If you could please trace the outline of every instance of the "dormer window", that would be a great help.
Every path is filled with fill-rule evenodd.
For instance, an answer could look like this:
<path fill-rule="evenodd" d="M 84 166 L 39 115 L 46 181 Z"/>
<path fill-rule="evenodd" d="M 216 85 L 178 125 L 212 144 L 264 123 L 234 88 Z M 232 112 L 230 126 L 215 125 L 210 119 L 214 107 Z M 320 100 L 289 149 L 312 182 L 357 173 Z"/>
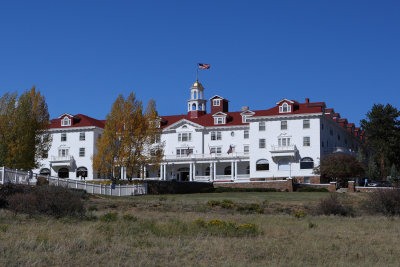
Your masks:
<path fill-rule="evenodd" d="M 215 117 L 214 120 L 214 124 L 225 124 L 225 117 Z"/>
<path fill-rule="evenodd" d="M 71 121 L 68 117 L 64 117 L 61 121 L 61 126 L 70 126 L 71 125 Z"/>
<path fill-rule="evenodd" d="M 214 99 L 213 102 L 213 106 L 220 106 L 220 99 Z"/>
<path fill-rule="evenodd" d="M 291 106 L 286 103 L 283 103 L 279 108 L 279 112 L 282 113 L 287 113 L 291 112 Z"/>

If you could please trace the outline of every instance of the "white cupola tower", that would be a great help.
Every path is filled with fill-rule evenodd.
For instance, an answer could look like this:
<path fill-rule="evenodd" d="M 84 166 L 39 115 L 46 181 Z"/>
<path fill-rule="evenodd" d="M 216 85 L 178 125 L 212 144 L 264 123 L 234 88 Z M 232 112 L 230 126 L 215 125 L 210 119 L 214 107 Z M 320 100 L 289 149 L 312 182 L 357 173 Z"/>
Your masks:
<path fill-rule="evenodd" d="M 203 98 L 204 96 L 204 88 L 201 83 L 197 80 L 196 81 L 191 87 L 191 97 L 188 101 L 188 115 L 192 118 L 197 118 L 205 114 L 206 114 L 206 103 L 207 101 Z"/>

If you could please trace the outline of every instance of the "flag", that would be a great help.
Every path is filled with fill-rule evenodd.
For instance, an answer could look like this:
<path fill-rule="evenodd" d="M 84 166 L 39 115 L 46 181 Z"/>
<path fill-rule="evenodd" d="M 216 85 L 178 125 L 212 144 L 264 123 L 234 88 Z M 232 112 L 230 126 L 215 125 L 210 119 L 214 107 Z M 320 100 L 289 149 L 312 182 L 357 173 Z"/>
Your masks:
<path fill-rule="evenodd" d="M 228 149 L 227 154 L 233 153 L 233 149 L 231 145 L 230 144 L 229 151 Z"/>
<path fill-rule="evenodd" d="M 208 64 L 198 63 L 199 68 L 202 69 L 210 69 L 210 64 Z"/>
<path fill-rule="evenodd" d="M 187 156 L 189 156 L 192 152 L 192 150 L 191 149 L 187 149 Z"/>
<path fill-rule="evenodd" d="M 209 145 L 209 149 L 211 155 L 212 153 L 212 149 Z"/>

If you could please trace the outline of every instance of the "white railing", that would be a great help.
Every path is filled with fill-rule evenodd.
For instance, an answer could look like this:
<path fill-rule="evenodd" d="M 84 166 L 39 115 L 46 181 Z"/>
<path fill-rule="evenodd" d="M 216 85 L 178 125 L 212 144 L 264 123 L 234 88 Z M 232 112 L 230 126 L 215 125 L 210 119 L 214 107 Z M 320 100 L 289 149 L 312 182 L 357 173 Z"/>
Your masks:
<path fill-rule="evenodd" d="M 195 176 L 194 179 L 194 181 L 209 181 L 210 180 L 210 176 Z"/>
<path fill-rule="evenodd" d="M 193 159 L 200 160 L 202 159 L 207 160 L 213 159 L 230 158 L 249 158 L 249 153 L 238 152 L 234 152 L 229 154 L 225 153 L 217 154 L 219 153 L 205 154 L 199 154 L 179 155 L 166 155 L 164 156 L 164 160 L 189 160 Z"/>
<path fill-rule="evenodd" d="M 73 156 L 51 156 L 51 161 L 72 161 L 74 159 Z"/>
<path fill-rule="evenodd" d="M 248 174 L 238 174 L 236 179 L 245 180 L 249 180 L 250 179 L 250 175 Z"/>
<path fill-rule="evenodd" d="M 50 185 L 67 187 L 68 188 L 72 188 L 85 190 L 87 193 L 107 195 L 114 196 L 123 196 L 140 195 L 147 194 L 148 190 L 147 183 L 128 185 L 109 185 L 97 184 L 89 182 L 70 179 L 65 179 L 56 177 L 46 176 L 31 173 L 22 171 L 12 170 L 2 167 L 0 171 L 1 184 L 13 183 L 14 184 L 19 184 L 36 185 L 37 180 L 38 176 L 47 179 Z"/>
<path fill-rule="evenodd" d="M 326 153 L 345 153 L 353 155 L 357 156 L 357 152 L 351 150 L 351 149 L 344 147 L 327 147 L 329 148 L 325 148 L 324 151 Z"/>
<path fill-rule="evenodd" d="M 272 145 L 271 148 L 271 152 L 280 152 L 293 151 L 297 151 L 297 149 L 296 145 L 280 146 Z"/>
<path fill-rule="evenodd" d="M 221 180 L 232 180 L 232 176 L 230 175 L 216 175 L 215 181 L 216 179 L 216 181 Z"/>

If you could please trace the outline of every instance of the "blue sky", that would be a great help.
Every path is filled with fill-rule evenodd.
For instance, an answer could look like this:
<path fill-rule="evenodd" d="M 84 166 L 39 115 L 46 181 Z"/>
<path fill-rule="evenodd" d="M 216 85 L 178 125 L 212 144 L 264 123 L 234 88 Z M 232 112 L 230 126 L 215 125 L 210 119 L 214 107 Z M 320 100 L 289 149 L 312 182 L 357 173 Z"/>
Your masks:
<path fill-rule="evenodd" d="M 207 98 L 217 94 L 230 100 L 230 111 L 238 111 L 242 105 L 254 110 L 270 108 L 280 99 L 287 98 L 303 102 L 307 96 L 313 101 L 323 101 L 357 125 L 374 103 L 389 103 L 400 108 L 400 1 L 170 1 L 34 1 L 2 0 L 0 4 L 0 94 L 9 91 L 22 92 L 34 85 L 45 95 L 52 119 L 65 112 L 73 114 L 82 113 L 102 120 L 110 110 L 112 103 L 119 94 L 127 95 L 132 91 L 145 102 L 154 97 L 161 116 L 187 113 L 186 101 L 189 97 L 189 89 L 195 78 L 195 63 L 200 62 L 211 64 L 211 70 L 200 71 L 200 80 L 206 88 L 205 93 Z"/>

